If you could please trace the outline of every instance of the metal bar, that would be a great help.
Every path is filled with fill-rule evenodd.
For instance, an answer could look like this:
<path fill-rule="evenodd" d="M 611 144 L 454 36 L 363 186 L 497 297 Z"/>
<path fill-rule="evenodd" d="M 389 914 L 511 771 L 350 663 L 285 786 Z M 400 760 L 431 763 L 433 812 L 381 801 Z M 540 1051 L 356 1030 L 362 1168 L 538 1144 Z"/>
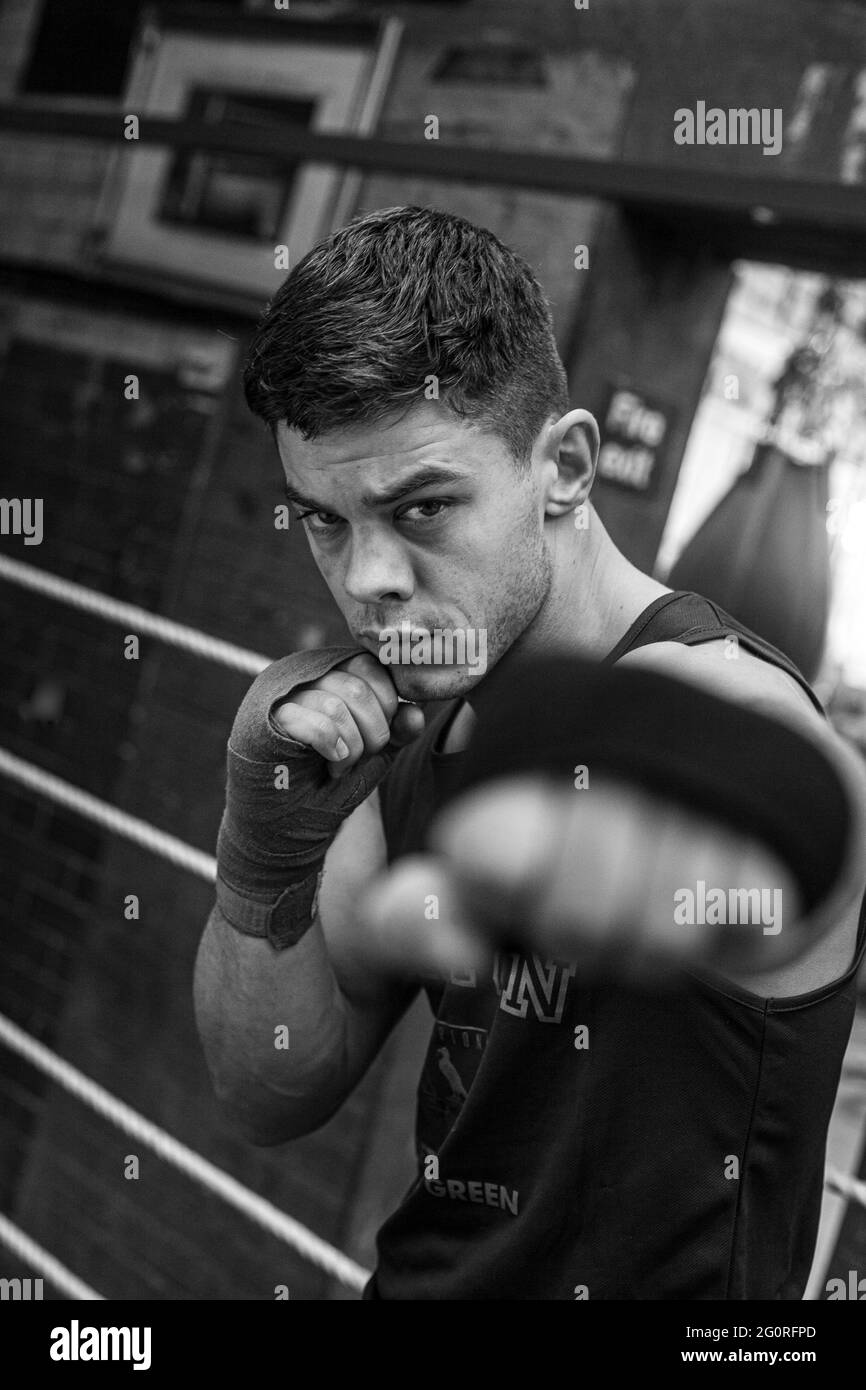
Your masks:
<path fill-rule="evenodd" d="M 514 151 L 426 141 L 406 142 L 359 135 L 314 132 L 287 124 L 280 132 L 280 148 L 267 148 L 268 157 L 289 166 L 300 160 L 378 171 L 485 184 L 498 184 L 565 195 L 602 198 L 635 209 L 650 207 L 662 214 L 682 209 L 724 212 L 753 220 L 757 209 L 763 221 L 782 221 L 866 235 L 866 194 L 862 186 L 691 169 L 582 158 L 539 150 Z M 124 114 L 0 102 L 0 130 L 34 136 L 76 138 L 118 143 L 124 140 Z M 248 134 L 204 124 L 139 113 L 139 138 L 129 145 L 156 145 L 178 150 L 197 149 L 246 155 L 262 155 L 262 145 Z"/>

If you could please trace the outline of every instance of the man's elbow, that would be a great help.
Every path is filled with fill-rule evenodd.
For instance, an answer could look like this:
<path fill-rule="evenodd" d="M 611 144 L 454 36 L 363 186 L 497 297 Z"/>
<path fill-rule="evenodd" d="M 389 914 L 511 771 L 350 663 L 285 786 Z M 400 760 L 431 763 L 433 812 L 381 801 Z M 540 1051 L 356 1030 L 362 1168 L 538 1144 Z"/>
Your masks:
<path fill-rule="evenodd" d="M 247 1078 L 233 1081 L 212 1076 L 211 1080 L 219 1111 L 229 1127 L 246 1142 L 257 1147 L 273 1147 L 305 1137 L 323 1126 L 342 1104 L 343 1096 L 321 1081 L 312 1083 L 301 1092 L 290 1095 L 275 1093 Z"/>
<path fill-rule="evenodd" d="M 276 1117 L 253 1115 L 241 1112 L 236 1106 L 225 1102 L 220 1102 L 219 1106 L 222 1116 L 234 1133 L 248 1144 L 262 1148 L 275 1147 L 303 1137 L 312 1132 L 317 1126 L 305 1122 L 297 1115 Z"/>

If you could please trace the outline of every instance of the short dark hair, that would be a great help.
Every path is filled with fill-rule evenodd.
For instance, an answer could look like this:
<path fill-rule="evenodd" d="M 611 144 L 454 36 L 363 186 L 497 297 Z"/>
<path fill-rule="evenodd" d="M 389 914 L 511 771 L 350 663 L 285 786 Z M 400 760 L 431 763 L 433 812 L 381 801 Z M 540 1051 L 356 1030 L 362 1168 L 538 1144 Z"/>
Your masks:
<path fill-rule="evenodd" d="M 551 414 L 558 418 L 568 410 L 567 378 L 556 347 L 549 303 L 530 266 L 491 232 L 449 212 L 415 206 L 402 206 L 372 212 L 352 221 L 313 248 L 289 274 L 265 312 L 252 338 L 244 371 L 244 388 L 248 407 L 274 429 L 281 420 L 310 440 L 341 426 L 384 418 L 425 398 L 426 377 L 437 377 L 439 397 L 459 416 L 502 438 L 518 465 L 527 463 L 538 432 Z"/>

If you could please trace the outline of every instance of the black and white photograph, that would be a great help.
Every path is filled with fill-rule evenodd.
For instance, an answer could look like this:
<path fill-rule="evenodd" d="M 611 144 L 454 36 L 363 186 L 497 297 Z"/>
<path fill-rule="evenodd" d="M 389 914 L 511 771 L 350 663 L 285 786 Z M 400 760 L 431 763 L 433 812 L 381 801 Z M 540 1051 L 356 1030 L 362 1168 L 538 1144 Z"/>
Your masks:
<path fill-rule="evenodd" d="M 292 1336 L 328 1355 L 330 1315 L 292 1310 L 292 1303 L 569 1301 L 595 1367 L 659 1371 L 700 1362 L 837 1365 L 864 1325 L 835 1304 L 866 1300 L 866 0 L 0 0 L 0 1318 L 24 1373 L 176 1372 L 177 1307 L 217 1302 L 242 1373 L 261 1326 L 261 1368 L 276 1370 Z M 199 1368 L 229 1372 L 216 1341 Z"/>

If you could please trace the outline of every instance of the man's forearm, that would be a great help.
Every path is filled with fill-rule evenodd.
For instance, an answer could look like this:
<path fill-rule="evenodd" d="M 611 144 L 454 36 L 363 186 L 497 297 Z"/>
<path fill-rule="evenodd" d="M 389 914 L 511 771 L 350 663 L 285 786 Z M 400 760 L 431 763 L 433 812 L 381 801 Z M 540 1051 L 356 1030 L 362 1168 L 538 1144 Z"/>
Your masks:
<path fill-rule="evenodd" d="M 194 998 L 197 1023 L 215 1092 L 226 1111 L 254 1144 L 281 1143 L 311 1131 L 326 1120 L 347 1094 L 347 1005 L 331 965 L 320 923 L 316 922 L 296 945 L 278 953 L 267 942 L 234 932 L 215 905 L 204 931 L 195 966 Z"/>

